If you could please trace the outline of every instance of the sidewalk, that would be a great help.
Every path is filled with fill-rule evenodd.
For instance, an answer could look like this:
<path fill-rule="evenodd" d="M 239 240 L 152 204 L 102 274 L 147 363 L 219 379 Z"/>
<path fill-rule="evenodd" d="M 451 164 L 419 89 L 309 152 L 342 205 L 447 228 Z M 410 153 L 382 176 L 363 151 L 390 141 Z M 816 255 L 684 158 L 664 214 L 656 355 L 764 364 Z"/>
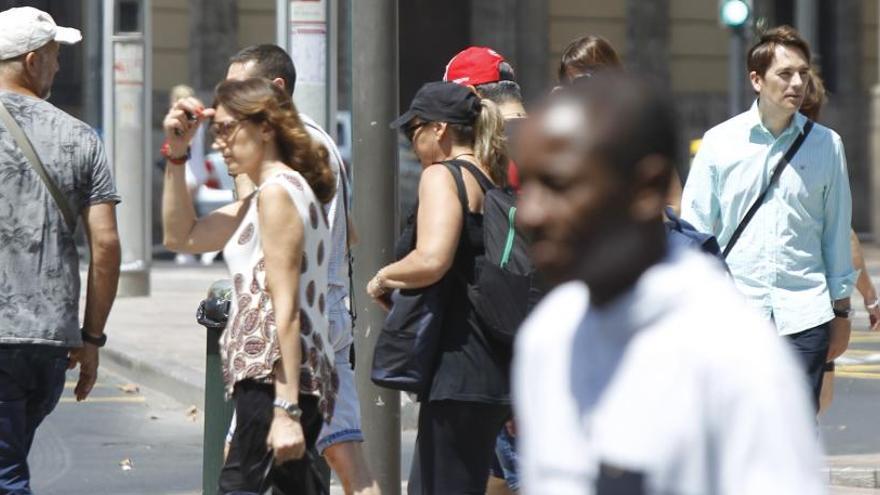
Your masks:
<path fill-rule="evenodd" d="M 206 330 L 195 322 L 196 308 L 213 282 L 227 277 L 225 266 L 221 261 L 209 267 L 195 266 L 177 266 L 165 260 L 153 263 L 151 274 L 152 289 L 150 297 L 117 299 L 107 325 L 108 342 L 101 354 L 103 364 L 118 368 L 124 374 L 144 385 L 159 390 L 185 404 L 192 404 L 203 410 Z M 862 455 L 828 456 L 828 481 L 833 485 L 880 489 L 880 444 L 876 454 Z M 869 271 L 880 286 L 880 245 L 865 245 L 865 253 Z M 415 427 L 415 406 L 404 397 L 402 413 L 403 428 L 408 429 Z M 856 329 L 860 330 L 866 318 L 860 299 L 856 297 L 853 305 L 856 309 Z"/>
<path fill-rule="evenodd" d="M 229 277 L 224 264 L 216 263 L 209 267 L 198 266 L 177 266 L 170 262 L 160 261 L 154 263 L 151 270 L 151 293 L 149 297 L 117 298 L 107 324 L 108 341 L 101 353 L 102 363 L 122 368 L 126 375 L 149 387 L 159 390 L 185 404 L 192 404 L 203 410 L 204 395 L 206 329 L 196 322 L 195 315 L 199 303 L 205 296 L 209 287 L 214 281 Z"/>

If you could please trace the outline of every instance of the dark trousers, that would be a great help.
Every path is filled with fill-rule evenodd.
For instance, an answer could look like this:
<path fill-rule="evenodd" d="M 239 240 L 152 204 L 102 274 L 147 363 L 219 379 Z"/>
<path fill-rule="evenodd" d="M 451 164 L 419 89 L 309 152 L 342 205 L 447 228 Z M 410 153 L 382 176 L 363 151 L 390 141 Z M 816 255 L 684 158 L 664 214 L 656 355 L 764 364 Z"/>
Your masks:
<path fill-rule="evenodd" d="M 408 495 L 443 495 L 484 494 L 495 451 L 495 443 L 499 431 L 510 415 L 510 406 L 446 400 L 422 402 L 420 406 L 416 446 L 408 486 Z"/>
<path fill-rule="evenodd" d="M 0 493 L 15 495 L 31 495 L 29 469 L 27 463 L 27 457 L 33 441 L 36 429 L 57 404 L 63 391 L 68 360 L 68 349 L 42 345 L 0 345 Z"/>
<path fill-rule="evenodd" d="M 271 450 L 267 448 L 266 442 L 274 413 L 274 386 L 255 382 L 251 380 L 244 380 L 236 384 L 233 395 L 236 414 L 236 428 L 230 446 L 230 450 L 219 479 L 219 494 L 325 495 L 329 493 L 329 487 L 325 486 L 320 472 L 315 464 L 317 457 L 315 446 L 323 421 L 316 396 L 299 395 L 298 404 L 303 412 L 300 420 L 306 440 L 306 453 L 303 458 L 275 466 Z"/>
<path fill-rule="evenodd" d="M 816 327 L 794 334 L 786 336 L 788 341 L 792 346 L 798 358 L 805 369 L 809 387 L 812 391 L 814 408 L 817 413 L 819 409 L 819 397 L 821 392 L 822 382 L 830 340 L 830 321 Z"/>

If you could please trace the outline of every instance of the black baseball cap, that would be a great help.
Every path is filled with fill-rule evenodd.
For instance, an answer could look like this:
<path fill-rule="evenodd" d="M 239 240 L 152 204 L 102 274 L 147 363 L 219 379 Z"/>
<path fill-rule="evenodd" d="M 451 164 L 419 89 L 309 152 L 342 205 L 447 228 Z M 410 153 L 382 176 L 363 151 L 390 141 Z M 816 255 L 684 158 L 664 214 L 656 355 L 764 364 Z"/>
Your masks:
<path fill-rule="evenodd" d="M 400 128 L 416 117 L 432 122 L 444 122 L 454 124 L 472 124 L 478 116 L 480 111 L 480 98 L 468 87 L 451 82 L 438 81 L 427 83 L 420 88 L 413 99 L 410 108 L 397 119 L 391 123 L 390 128 Z"/>

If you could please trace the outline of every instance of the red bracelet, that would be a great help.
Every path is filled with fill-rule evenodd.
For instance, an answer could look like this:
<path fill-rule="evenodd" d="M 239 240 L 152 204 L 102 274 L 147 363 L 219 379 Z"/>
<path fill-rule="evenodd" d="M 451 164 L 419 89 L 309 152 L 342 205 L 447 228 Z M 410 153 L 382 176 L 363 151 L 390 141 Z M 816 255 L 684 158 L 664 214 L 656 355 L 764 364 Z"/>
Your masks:
<path fill-rule="evenodd" d="M 160 154 L 169 162 L 175 165 L 181 165 L 185 164 L 190 157 L 190 150 L 191 149 L 187 148 L 187 152 L 183 155 L 177 157 L 171 156 L 170 144 L 166 140 L 160 149 Z"/>

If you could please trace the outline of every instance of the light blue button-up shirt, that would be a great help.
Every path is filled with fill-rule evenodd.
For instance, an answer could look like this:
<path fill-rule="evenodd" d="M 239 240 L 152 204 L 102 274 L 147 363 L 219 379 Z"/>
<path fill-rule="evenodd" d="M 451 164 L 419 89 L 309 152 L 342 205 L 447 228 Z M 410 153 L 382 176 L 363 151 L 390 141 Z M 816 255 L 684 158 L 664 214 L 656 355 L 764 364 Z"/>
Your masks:
<path fill-rule="evenodd" d="M 851 199 L 843 144 L 838 133 L 816 123 L 794 158 L 782 173 L 726 260 L 737 287 L 766 318 L 772 319 L 781 335 L 793 334 L 819 325 L 833 319 L 832 300 L 847 298 L 852 292 L 858 273 L 853 269 L 850 249 Z M 699 230 L 714 233 L 722 247 L 726 246 L 738 224 L 768 182 L 774 168 L 799 134 L 808 119 L 797 112 L 791 123 L 777 138 L 761 123 L 756 101 L 749 110 L 713 128 L 706 133 L 692 165 L 682 196 L 682 218 L 691 223 Z"/>

